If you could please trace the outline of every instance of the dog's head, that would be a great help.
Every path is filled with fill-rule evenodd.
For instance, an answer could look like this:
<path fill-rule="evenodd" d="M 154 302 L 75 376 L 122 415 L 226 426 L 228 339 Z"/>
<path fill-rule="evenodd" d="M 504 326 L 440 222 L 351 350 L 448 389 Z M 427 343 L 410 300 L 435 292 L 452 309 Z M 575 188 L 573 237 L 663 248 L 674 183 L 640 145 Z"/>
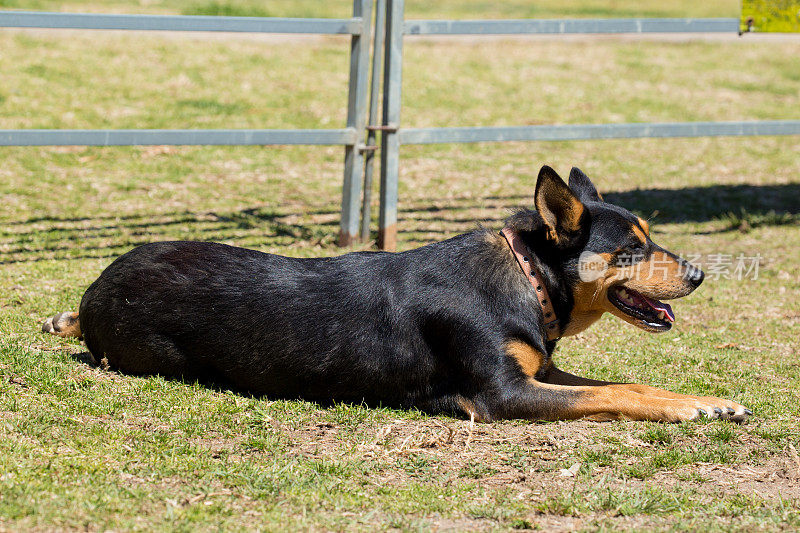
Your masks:
<path fill-rule="evenodd" d="M 531 229 L 550 264 L 555 264 L 566 281 L 574 301 L 563 336 L 579 333 L 607 312 L 647 331 L 660 332 L 669 330 L 675 319 L 670 305 L 661 301 L 685 296 L 701 285 L 704 273 L 683 259 L 652 242 L 648 223 L 627 210 L 606 202 L 586 175 L 576 167 L 571 170 L 568 186 L 552 168 L 545 166 L 540 170 L 535 192 L 535 206 L 540 218 Z"/>

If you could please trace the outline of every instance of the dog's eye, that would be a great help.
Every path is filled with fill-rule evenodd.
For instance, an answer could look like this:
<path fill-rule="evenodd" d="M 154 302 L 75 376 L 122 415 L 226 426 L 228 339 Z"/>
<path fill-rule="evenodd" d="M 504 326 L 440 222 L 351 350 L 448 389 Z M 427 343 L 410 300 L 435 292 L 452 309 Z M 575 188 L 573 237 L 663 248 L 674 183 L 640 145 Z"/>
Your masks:
<path fill-rule="evenodd" d="M 642 243 L 638 241 L 634 243 L 629 243 L 617 257 L 616 260 L 617 266 L 623 267 L 626 266 L 631 266 L 645 259 L 646 253 L 646 248 Z"/>

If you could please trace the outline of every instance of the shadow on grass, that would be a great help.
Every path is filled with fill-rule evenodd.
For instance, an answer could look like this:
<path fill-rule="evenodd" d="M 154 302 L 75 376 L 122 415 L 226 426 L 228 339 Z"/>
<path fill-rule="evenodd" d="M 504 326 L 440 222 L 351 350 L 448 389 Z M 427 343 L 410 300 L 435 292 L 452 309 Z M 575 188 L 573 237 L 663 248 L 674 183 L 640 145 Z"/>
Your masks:
<path fill-rule="evenodd" d="M 700 222 L 715 220 L 726 217 L 730 213 L 739 213 L 743 210 L 754 215 L 765 215 L 772 212 L 779 214 L 800 214 L 800 184 L 786 184 L 782 185 L 716 185 L 705 187 L 690 187 L 678 189 L 640 189 L 618 192 L 603 192 L 604 200 L 635 212 L 649 216 L 654 215 L 655 221 L 663 223 Z M 530 207 L 533 202 L 533 195 L 527 196 L 515 195 L 490 197 L 486 200 L 504 200 L 508 202 L 508 207 Z"/>
<path fill-rule="evenodd" d="M 800 184 L 785 184 L 783 185 L 715 185 L 707 187 L 690 187 L 678 189 L 645 189 L 608 193 L 603 196 L 607 201 L 648 216 L 654 213 L 656 222 L 702 222 L 726 217 L 730 213 L 738 214 L 743 211 L 756 216 L 772 213 L 793 215 L 800 214 Z"/>
<path fill-rule="evenodd" d="M 250 208 L 239 211 L 227 213 L 204 212 L 146 213 L 120 216 L 102 215 L 87 217 L 38 217 L 6 223 L 0 231 L 0 264 L 18 263 L 66 259 L 85 259 L 115 257 L 133 247 L 158 240 L 200 240 L 234 242 L 249 246 L 288 244 L 294 242 L 316 245 L 327 244 L 337 232 L 339 211 L 323 208 L 314 208 L 301 215 L 287 210 L 281 211 L 269 208 Z"/>
<path fill-rule="evenodd" d="M 339 401 L 328 398 L 306 398 L 301 395 L 291 394 L 269 394 L 254 392 L 238 386 L 233 382 L 220 377 L 220 373 L 181 377 L 167 376 L 161 376 L 164 380 L 181 383 L 188 385 L 198 384 L 203 387 L 219 393 L 231 393 L 242 397 L 274 400 L 301 401 L 309 402 L 315 409 L 323 409 L 330 408 L 340 405 L 354 407 L 365 407 L 371 409 L 381 409 L 385 408 L 398 409 L 409 413 L 414 412 L 425 413 L 417 408 L 398 405 L 391 405 L 363 400 L 359 401 Z M 154 374 L 128 373 L 117 369 L 109 368 L 107 362 L 99 364 L 89 350 L 80 353 L 66 352 L 73 360 L 94 369 L 101 368 L 107 372 L 122 376 L 145 378 L 154 376 Z M 464 413 L 459 411 L 448 414 L 453 417 L 464 420 L 468 419 Z"/>
<path fill-rule="evenodd" d="M 768 225 L 800 225 L 800 184 L 779 185 L 716 185 L 705 187 L 690 187 L 678 189 L 641 189 L 603 194 L 606 201 L 626 208 L 656 223 L 705 222 L 715 220 L 725 220 L 725 225 L 714 232 L 730 231 Z M 477 199 L 456 198 L 444 207 L 432 207 L 428 204 L 415 205 L 411 202 L 401 202 L 400 226 L 403 232 L 410 235 L 410 240 L 430 241 L 438 234 L 444 236 L 471 229 L 480 221 L 494 226 L 501 223 L 516 207 L 532 207 L 533 199 L 532 195 L 514 195 L 492 196 Z M 463 216 L 477 211 L 486 216 L 476 218 Z"/>
<path fill-rule="evenodd" d="M 186 384 L 198 383 L 204 387 L 217 392 L 232 392 L 241 396 L 248 397 L 260 397 L 245 390 L 238 388 L 231 382 L 220 379 L 218 377 L 207 376 L 203 377 L 188 377 L 184 378 L 176 377 L 163 377 L 167 380 L 180 382 Z M 95 369 L 101 368 L 106 371 L 122 376 L 145 377 L 153 376 L 150 374 L 139 374 L 127 373 L 114 369 L 109 368 L 106 361 L 98 362 L 88 350 L 84 352 L 76 353 L 67 352 L 70 357 L 75 361 Z"/>
<path fill-rule="evenodd" d="M 67 352 L 72 359 L 76 361 L 84 364 L 93 368 L 98 368 L 99 366 L 90 352 L 86 351 L 87 352 L 75 353 Z"/>
<path fill-rule="evenodd" d="M 115 257 L 135 246 L 159 240 L 201 240 L 229 242 L 250 247 L 290 246 L 335 248 L 339 210 L 331 206 L 307 206 L 251 208 L 227 213 L 194 213 L 189 211 L 168 213 L 147 213 L 121 216 L 105 215 L 86 217 L 38 217 L 5 223 L 0 232 L 0 263 L 19 263 L 47 260 L 100 258 Z M 719 185 L 673 189 L 646 189 L 605 193 L 607 201 L 627 208 L 657 223 L 700 222 L 722 219 L 727 223 L 719 231 L 744 229 L 758 225 L 800 224 L 800 184 L 779 185 Z M 401 238 L 412 245 L 420 245 L 474 229 L 479 222 L 492 226 L 499 225 L 515 208 L 532 205 L 532 195 L 502 195 L 483 197 L 459 197 L 440 200 L 428 196 L 402 200 L 400 216 Z"/>

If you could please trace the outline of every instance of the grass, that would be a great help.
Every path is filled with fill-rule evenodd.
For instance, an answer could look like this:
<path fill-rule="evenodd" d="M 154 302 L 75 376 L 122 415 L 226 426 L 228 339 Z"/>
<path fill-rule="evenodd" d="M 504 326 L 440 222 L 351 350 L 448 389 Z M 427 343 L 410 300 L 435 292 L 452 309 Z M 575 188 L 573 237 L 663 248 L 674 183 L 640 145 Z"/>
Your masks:
<path fill-rule="evenodd" d="M 38 334 L 43 317 L 76 307 L 85 288 L 113 258 L 138 243 L 179 238 L 214 240 L 295 256 L 334 255 L 342 171 L 342 148 L 280 147 L 2 148 L 0 156 L 0 530 L 403 529 L 581 529 L 775 530 L 799 528 L 797 469 L 792 450 L 800 447 L 798 349 L 800 233 L 800 139 L 768 137 L 402 147 L 400 249 L 406 249 L 469 230 L 480 220 L 495 228 L 513 207 L 531 204 L 535 173 L 544 162 L 564 173 L 577 164 L 593 178 L 606 198 L 651 219 L 655 241 L 684 254 L 762 256 L 757 279 L 741 281 L 721 275 L 675 306 L 678 321 L 672 332 L 654 337 L 610 318 L 560 345 L 555 358 L 564 368 L 593 377 L 644 382 L 682 392 L 731 397 L 757 413 L 747 426 L 702 422 L 674 425 L 626 422 L 534 424 L 516 421 L 487 425 L 405 411 L 255 398 L 190 383 L 112 373 L 86 364 L 83 345 Z M 800 84 L 797 42 L 638 42 L 606 39 L 594 41 L 408 42 L 404 79 L 405 126 L 546 123 L 799 118 Z M 279 44 L 232 37 L 224 40 L 150 35 L 0 32 L 0 128 L 37 127 L 338 127 L 344 123 L 346 46 L 341 38 Z M 64 7 L 164 11 L 164 4 L 71 3 Z M 486 17 L 523 3 L 489 6 Z M 560 475 L 578 463 L 574 477 Z"/>

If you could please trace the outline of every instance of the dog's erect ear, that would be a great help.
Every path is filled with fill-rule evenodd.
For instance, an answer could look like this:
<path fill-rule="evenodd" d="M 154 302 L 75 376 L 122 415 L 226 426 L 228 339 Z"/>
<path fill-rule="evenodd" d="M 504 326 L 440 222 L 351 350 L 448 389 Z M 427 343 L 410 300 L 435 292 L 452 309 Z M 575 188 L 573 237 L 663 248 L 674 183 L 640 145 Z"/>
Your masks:
<path fill-rule="evenodd" d="M 534 202 L 536 209 L 542 217 L 548 229 L 548 238 L 558 245 L 568 245 L 573 242 L 580 233 L 583 225 L 587 221 L 588 213 L 585 207 L 563 180 L 550 166 L 543 166 L 540 170 L 536 186 Z"/>
<path fill-rule="evenodd" d="M 594 185 L 590 180 L 581 170 L 574 166 L 571 170 L 569 177 L 569 186 L 575 194 L 582 202 L 595 201 L 599 202 L 604 201 Z"/>

